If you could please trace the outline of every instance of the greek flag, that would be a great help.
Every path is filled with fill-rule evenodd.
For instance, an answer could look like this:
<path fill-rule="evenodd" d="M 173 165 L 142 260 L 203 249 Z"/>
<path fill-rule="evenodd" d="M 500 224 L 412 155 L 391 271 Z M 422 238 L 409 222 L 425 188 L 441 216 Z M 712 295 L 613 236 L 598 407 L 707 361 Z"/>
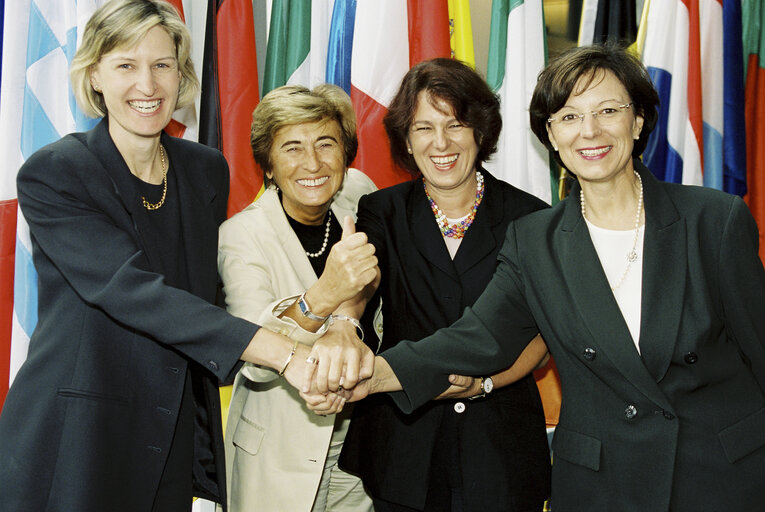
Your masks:
<path fill-rule="evenodd" d="M 29 339 L 37 320 L 37 277 L 32 262 L 30 241 L 27 226 L 21 214 L 11 211 L 17 209 L 15 179 L 18 169 L 29 156 L 43 146 L 57 140 L 69 132 L 88 130 L 96 121 L 86 118 L 77 107 L 68 81 L 68 70 L 85 22 L 103 0 L 15 0 L 6 5 L 4 36 L 4 48 L 0 106 L 0 133 L 4 134 L 0 141 L 2 158 L 0 162 L 0 219 L 3 224 L 0 228 L 4 246 L 13 245 L 7 242 L 9 237 L 15 237 L 15 263 L 12 279 L 3 279 L 0 287 L 7 288 L 13 283 L 12 303 L 13 307 L 9 341 L 6 335 L 0 338 L 3 359 L 0 368 L 6 371 L 7 381 L 0 384 L 0 392 L 3 398 L 19 367 L 26 357 Z M 8 333 L 8 325 L 0 325 L 4 333 Z"/>

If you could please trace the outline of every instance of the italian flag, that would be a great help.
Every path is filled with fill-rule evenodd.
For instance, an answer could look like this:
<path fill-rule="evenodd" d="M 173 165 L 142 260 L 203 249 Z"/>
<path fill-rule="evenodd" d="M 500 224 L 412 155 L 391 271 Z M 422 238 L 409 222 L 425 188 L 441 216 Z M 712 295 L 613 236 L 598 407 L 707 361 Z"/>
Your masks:
<path fill-rule="evenodd" d="M 551 176 L 548 152 L 530 130 L 529 123 L 528 107 L 539 72 L 544 68 L 546 60 L 546 40 L 542 3 L 537 1 L 511 0 L 493 0 L 492 9 L 487 80 L 490 86 L 501 98 L 503 126 L 497 152 L 486 166 L 494 175 L 550 203 L 553 197 L 557 197 L 557 178 Z"/>

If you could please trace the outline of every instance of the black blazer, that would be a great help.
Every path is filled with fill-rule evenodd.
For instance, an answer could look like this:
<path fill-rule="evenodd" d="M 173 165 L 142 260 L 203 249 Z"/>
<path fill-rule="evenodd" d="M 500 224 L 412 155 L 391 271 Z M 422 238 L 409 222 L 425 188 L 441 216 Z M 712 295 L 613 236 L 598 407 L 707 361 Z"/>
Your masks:
<path fill-rule="evenodd" d="M 18 201 L 30 229 L 39 292 L 38 323 L 30 341 L 28 356 L 11 386 L 0 417 L 0 511 L 150 511 L 173 436 L 188 365 L 195 364 L 203 374 L 203 402 L 197 405 L 195 489 L 198 496 L 226 503 L 218 384 L 236 369 L 239 357 L 258 327 L 214 307 L 218 285 L 216 266 L 218 225 L 225 219 L 229 171 L 222 154 L 205 146 L 162 135 L 178 184 L 182 234 L 190 287 L 189 291 L 165 286 L 156 246 L 142 235 L 150 221 L 131 174 L 109 136 L 106 119 L 89 132 L 69 135 L 32 155 L 18 173 Z"/>
<path fill-rule="evenodd" d="M 497 390 L 484 400 L 446 400 L 429 403 L 411 415 L 406 415 L 396 408 L 387 396 L 373 396 L 357 404 L 340 460 L 341 467 L 360 476 L 373 496 L 419 509 L 424 506 L 430 477 L 446 479 L 447 474 L 429 475 L 433 453 L 446 421 L 456 423 L 466 510 L 486 512 L 539 509 L 549 494 L 550 464 L 543 410 L 534 379 L 530 375 L 514 384 Z M 452 262 L 419 179 L 376 192 L 362 198 L 359 204 L 357 229 L 366 233 L 375 247 L 382 275 L 380 287 L 384 323 L 382 349 L 394 346 L 401 340 L 422 338 L 455 321 L 466 306 L 473 304 L 491 278 L 508 223 L 513 219 L 547 206 L 544 202 L 482 171 L 485 178 L 485 194 L 476 216 Z M 455 412 L 457 402 L 464 406 L 464 413 Z M 473 340 L 463 339 L 465 346 L 472 346 Z"/>
<path fill-rule="evenodd" d="M 558 366 L 562 388 L 562 407 L 553 442 L 552 508 L 567 511 L 619 510 L 624 512 L 745 510 L 765 501 L 765 272 L 757 254 L 758 232 L 753 218 L 741 198 L 710 189 L 659 182 L 643 165 L 636 161 L 644 186 L 646 221 L 643 255 L 642 311 L 638 353 L 606 279 L 580 212 L 578 184 L 569 198 L 550 210 L 535 213 L 510 224 L 497 271 L 485 292 L 455 325 L 415 344 L 403 342 L 384 354 L 406 390 L 395 397 L 407 409 L 420 405 L 446 387 L 446 374 L 487 372 L 512 362 L 537 331 L 541 332 Z M 464 338 L 475 338 L 476 344 L 464 345 Z"/>

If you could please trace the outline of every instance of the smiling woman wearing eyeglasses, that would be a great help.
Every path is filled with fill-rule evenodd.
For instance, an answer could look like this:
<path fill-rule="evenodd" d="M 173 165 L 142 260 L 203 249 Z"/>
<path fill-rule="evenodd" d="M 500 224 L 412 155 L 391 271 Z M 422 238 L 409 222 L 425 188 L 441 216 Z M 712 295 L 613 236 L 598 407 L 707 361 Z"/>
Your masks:
<path fill-rule="evenodd" d="M 455 324 L 413 344 L 405 340 L 378 356 L 373 377 L 354 390 L 355 399 L 369 392 L 404 390 L 393 397 L 405 411 L 418 407 L 447 387 L 449 373 L 482 374 L 510 364 L 537 333 L 541 333 L 559 369 L 563 395 L 560 419 L 553 442 L 552 510 L 686 511 L 745 510 L 765 500 L 765 297 L 765 272 L 757 253 L 759 231 L 742 198 L 712 189 L 660 182 L 638 159 L 656 122 L 659 98 L 643 65 L 624 50 L 607 45 L 572 49 L 554 61 L 541 74 L 530 104 L 532 130 L 577 180 L 569 197 L 551 209 L 535 212 L 510 224 L 495 274 L 484 293 Z"/>

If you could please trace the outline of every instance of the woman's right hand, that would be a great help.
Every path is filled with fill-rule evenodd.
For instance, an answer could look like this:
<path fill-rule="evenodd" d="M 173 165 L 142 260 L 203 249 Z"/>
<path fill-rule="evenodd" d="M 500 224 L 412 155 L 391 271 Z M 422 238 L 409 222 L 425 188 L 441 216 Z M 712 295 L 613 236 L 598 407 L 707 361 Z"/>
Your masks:
<path fill-rule="evenodd" d="M 469 398 L 480 393 L 480 380 L 474 377 L 452 374 L 449 377 L 450 387 L 436 397 L 436 399 L 450 399 Z"/>

